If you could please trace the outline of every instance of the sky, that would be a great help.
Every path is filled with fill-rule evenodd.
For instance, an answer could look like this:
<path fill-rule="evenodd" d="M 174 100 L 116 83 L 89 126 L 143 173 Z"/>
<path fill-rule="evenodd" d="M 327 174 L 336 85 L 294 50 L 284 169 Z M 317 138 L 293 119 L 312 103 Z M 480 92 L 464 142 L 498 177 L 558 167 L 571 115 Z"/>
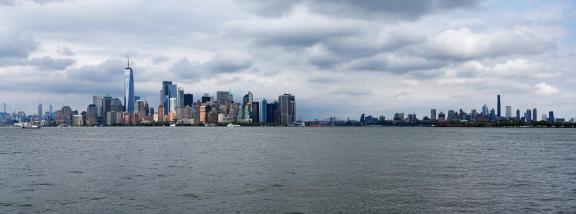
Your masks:
<path fill-rule="evenodd" d="M 231 90 L 237 101 L 250 90 L 256 99 L 276 100 L 280 94 L 289 93 L 296 95 L 298 118 L 309 120 L 332 117 L 357 119 L 363 113 L 390 118 L 395 112 L 416 113 L 419 118 L 429 114 L 431 107 L 446 113 L 449 109 L 480 110 L 483 103 L 495 109 L 497 94 L 501 94 L 503 106 L 509 105 L 523 113 L 527 109 L 538 108 L 540 114 L 553 110 L 558 117 L 576 118 L 576 2 L 563 0 L 512 0 L 508 1 L 492 0 L 272 0 L 148 1 L 137 0 L 0 0 L 0 102 L 8 104 L 8 111 L 35 112 L 38 104 L 53 104 L 55 109 L 65 105 L 84 112 L 93 95 L 108 95 L 123 98 L 122 72 L 129 54 L 134 71 L 136 93 L 154 106 L 159 105 L 159 92 L 162 80 L 170 80 L 198 98 L 205 93 L 213 95 L 219 90 Z"/>

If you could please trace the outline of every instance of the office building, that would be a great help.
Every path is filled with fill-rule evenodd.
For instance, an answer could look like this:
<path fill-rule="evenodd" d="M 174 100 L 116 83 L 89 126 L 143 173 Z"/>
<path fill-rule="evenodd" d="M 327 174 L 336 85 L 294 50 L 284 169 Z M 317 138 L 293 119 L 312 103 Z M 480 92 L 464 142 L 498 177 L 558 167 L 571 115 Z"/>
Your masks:
<path fill-rule="evenodd" d="M 252 123 L 259 123 L 260 121 L 260 113 L 259 102 L 252 102 L 252 111 L 250 113 L 250 118 Z"/>
<path fill-rule="evenodd" d="M 506 118 L 510 119 L 512 116 L 512 107 L 510 106 L 505 106 L 506 116 Z"/>
<path fill-rule="evenodd" d="M 431 115 L 430 119 L 433 121 L 436 121 L 437 119 L 437 110 L 435 109 L 431 109 L 430 114 L 431 114 L 430 117 Z"/>
<path fill-rule="evenodd" d="M 130 113 L 130 114 L 134 113 L 135 96 L 134 87 L 134 78 L 133 69 L 130 67 L 130 63 L 128 58 L 128 62 L 127 66 L 124 70 L 124 107 L 126 108 L 126 112 Z"/>
<path fill-rule="evenodd" d="M 73 121 L 72 124 L 74 126 L 83 126 L 83 120 L 82 115 L 73 115 L 72 120 Z"/>
<path fill-rule="evenodd" d="M 193 94 L 184 94 L 184 106 L 193 106 L 194 102 L 193 98 Z"/>
<path fill-rule="evenodd" d="M 97 115 L 97 106 L 94 104 L 89 104 L 87 108 L 86 115 L 86 125 L 91 126 L 97 125 L 98 124 Z"/>
<path fill-rule="evenodd" d="M 497 95 L 497 115 L 495 115 L 499 118 L 501 118 L 501 96 L 499 95 Z"/>
<path fill-rule="evenodd" d="M 294 125 L 292 124 L 295 122 L 296 114 L 296 107 L 295 96 L 294 96 L 290 94 L 279 95 L 279 102 L 280 108 L 279 106 L 280 114 L 280 124 L 284 126 Z"/>
<path fill-rule="evenodd" d="M 548 118 L 548 122 L 555 122 L 555 118 L 554 113 L 553 111 L 549 111 Z"/>
<path fill-rule="evenodd" d="M 538 121 L 537 117 L 538 113 L 537 115 L 537 110 L 535 107 L 532 111 L 533 117 L 531 118 L 535 121 Z"/>
<path fill-rule="evenodd" d="M 262 99 L 259 105 L 259 122 L 260 122 L 264 123 L 268 121 L 267 116 L 268 111 L 267 110 L 268 104 L 266 99 Z"/>
<path fill-rule="evenodd" d="M 42 118 L 43 114 L 43 108 L 42 103 L 39 103 L 37 109 L 37 116 L 41 118 Z"/>
<path fill-rule="evenodd" d="M 169 81 L 163 81 L 162 83 L 161 96 L 161 105 L 163 105 L 164 109 L 164 115 L 167 115 L 169 111 L 173 108 L 175 109 L 176 106 L 170 106 L 170 98 L 176 98 L 177 96 L 177 85 L 171 83 L 173 82 Z M 176 104 L 175 102 L 174 105 Z"/>
<path fill-rule="evenodd" d="M 97 114 L 97 117 L 102 117 L 102 109 L 103 103 L 102 105 L 103 99 L 103 97 L 101 96 L 93 96 L 93 104 L 95 105 Z"/>

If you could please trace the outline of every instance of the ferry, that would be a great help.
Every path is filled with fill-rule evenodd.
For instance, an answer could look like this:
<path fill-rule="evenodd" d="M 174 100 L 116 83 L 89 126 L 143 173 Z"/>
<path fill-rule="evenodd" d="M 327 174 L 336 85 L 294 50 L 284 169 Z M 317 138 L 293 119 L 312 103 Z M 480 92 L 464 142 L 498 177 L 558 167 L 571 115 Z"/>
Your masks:
<path fill-rule="evenodd" d="M 42 127 L 40 126 L 35 124 L 29 123 L 25 123 L 27 124 L 23 124 L 22 128 L 25 129 L 39 129 Z"/>

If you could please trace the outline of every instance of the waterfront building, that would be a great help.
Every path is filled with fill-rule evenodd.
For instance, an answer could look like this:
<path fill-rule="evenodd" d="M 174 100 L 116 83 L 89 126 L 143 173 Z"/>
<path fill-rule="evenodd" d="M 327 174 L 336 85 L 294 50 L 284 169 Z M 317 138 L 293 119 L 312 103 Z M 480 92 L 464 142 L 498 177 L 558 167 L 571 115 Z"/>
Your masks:
<path fill-rule="evenodd" d="M 39 103 L 37 109 L 37 115 L 40 119 L 40 121 L 43 115 L 42 104 L 43 103 Z"/>
<path fill-rule="evenodd" d="M 495 115 L 499 118 L 501 118 L 501 95 L 497 95 L 497 115 Z"/>
<path fill-rule="evenodd" d="M 160 92 L 161 96 L 160 97 L 160 102 L 164 107 L 164 115 L 167 115 L 168 113 L 172 108 L 170 105 L 170 99 L 172 98 L 176 98 L 177 96 L 177 85 L 174 84 L 170 81 L 163 81 L 162 84 L 162 88 Z M 174 110 L 175 108 L 177 106 L 174 106 Z"/>
<path fill-rule="evenodd" d="M 128 58 L 128 63 L 126 68 L 124 70 L 124 105 L 126 108 L 126 112 L 130 113 L 130 114 L 134 113 L 135 96 L 134 87 L 134 77 L 133 70 L 130 66 L 129 60 Z"/>
<path fill-rule="evenodd" d="M 506 116 L 506 118 L 510 119 L 512 116 L 512 106 L 505 106 Z"/>
<path fill-rule="evenodd" d="M 92 104 L 88 105 L 86 113 L 86 125 L 91 126 L 97 125 L 98 124 L 97 115 L 97 107 L 95 104 Z"/>
<path fill-rule="evenodd" d="M 179 86 L 177 90 L 176 103 L 176 108 L 182 108 L 184 105 L 184 89 L 180 87 Z"/>
<path fill-rule="evenodd" d="M 184 94 L 184 104 L 182 105 L 187 106 L 191 106 L 189 107 L 193 106 L 194 102 L 193 98 L 193 94 Z"/>
<path fill-rule="evenodd" d="M 252 102 L 252 111 L 250 113 L 250 119 L 252 123 L 259 123 L 260 121 L 260 113 L 259 102 Z"/>
<path fill-rule="evenodd" d="M 437 110 L 435 109 L 431 109 L 430 112 L 431 112 L 430 114 L 430 118 L 432 121 L 436 121 L 437 119 L 437 112 L 436 114 Z"/>
<path fill-rule="evenodd" d="M 296 107 L 295 96 L 294 96 L 290 94 L 286 94 L 279 96 L 280 112 L 280 124 L 284 126 L 292 125 L 295 121 L 296 115 Z"/>
<path fill-rule="evenodd" d="M 205 124 L 206 122 L 206 105 L 200 105 L 199 110 L 199 115 L 198 120 L 200 124 Z"/>
<path fill-rule="evenodd" d="M 482 117 L 485 119 L 489 118 L 490 113 L 489 110 L 489 109 L 485 103 L 482 107 Z"/>
<path fill-rule="evenodd" d="M 169 98 L 169 105 L 168 103 L 169 108 L 168 113 L 171 112 L 176 112 L 177 104 L 177 98 L 173 97 L 171 98 Z"/>
<path fill-rule="evenodd" d="M 553 111 L 549 111 L 548 118 L 548 122 L 555 122 L 555 118 L 554 113 Z"/>
<path fill-rule="evenodd" d="M 95 105 L 96 109 L 97 117 L 102 117 L 102 115 L 103 97 L 101 96 L 93 96 L 93 104 Z"/>
<path fill-rule="evenodd" d="M 262 99 L 259 105 L 259 121 L 263 123 L 264 123 L 268 121 L 267 116 L 268 111 L 267 110 L 268 104 L 266 99 Z"/>
<path fill-rule="evenodd" d="M 201 97 L 201 102 L 204 103 L 210 103 L 211 101 L 212 100 L 210 95 L 206 93 Z"/>
<path fill-rule="evenodd" d="M 448 116 L 447 120 L 452 121 L 454 121 L 458 119 L 456 112 L 453 110 L 449 110 L 448 112 Z"/>
<path fill-rule="evenodd" d="M 520 117 L 521 113 L 519 109 L 517 109 L 516 112 L 516 119 L 519 120 L 521 119 L 521 115 Z"/>
<path fill-rule="evenodd" d="M 159 105 L 158 107 L 157 116 L 157 121 L 160 122 L 164 122 L 164 116 L 165 114 L 164 115 L 165 110 L 164 112 L 164 107 L 163 105 Z"/>
<path fill-rule="evenodd" d="M 61 110 L 61 120 L 59 124 L 64 124 L 71 125 L 72 123 L 72 110 L 70 106 L 63 106 Z"/>
<path fill-rule="evenodd" d="M 538 113 L 537 115 L 537 110 L 535 107 L 532 111 L 533 117 L 532 115 L 532 119 L 535 121 L 538 121 L 537 117 Z"/>
<path fill-rule="evenodd" d="M 166 120 L 166 122 L 173 123 L 175 120 L 176 122 L 176 112 L 172 111 L 171 111 L 169 112 L 168 112 Z"/>
<path fill-rule="evenodd" d="M 72 125 L 75 126 L 83 126 L 83 120 L 82 115 L 73 115 Z"/>
<path fill-rule="evenodd" d="M 247 106 L 248 110 L 248 112 L 252 112 L 253 96 L 252 92 L 249 91 L 245 96 L 244 94 L 242 105 Z"/>
<path fill-rule="evenodd" d="M 537 120 L 537 119 L 532 117 L 532 111 L 529 109 L 527 109 L 524 115 L 525 121 L 528 122 L 532 122 L 533 120 Z"/>
<path fill-rule="evenodd" d="M 446 120 L 446 116 L 445 113 L 441 112 L 438 114 L 438 120 L 441 121 L 445 121 Z"/>

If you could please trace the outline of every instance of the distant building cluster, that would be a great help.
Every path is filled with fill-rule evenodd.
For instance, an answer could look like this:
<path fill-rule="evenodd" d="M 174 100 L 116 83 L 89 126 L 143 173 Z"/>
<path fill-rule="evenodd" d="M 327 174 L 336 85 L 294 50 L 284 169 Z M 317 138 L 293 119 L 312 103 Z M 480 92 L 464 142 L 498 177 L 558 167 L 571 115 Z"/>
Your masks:
<path fill-rule="evenodd" d="M 376 116 L 362 114 L 358 120 L 337 120 L 334 116 L 326 121 L 309 121 L 307 125 L 316 126 L 347 126 L 382 125 L 405 126 L 417 126 L 421 125 L 426 126 L 532 126 L 560 126 L 568 124 L 573 127 L 576 121 L 573 117 L 569 120 L 555 117 L 554 111 L 550 111 L 542 115 L 538 115 L 538 109 L 535 108 L 523 110 L 517 109 L 514 112 L 512 106 L 505 106 L 503 111 L 501 99 L 501 95 L 497 95 L 496 104 L 496 109 L 491 109 L 485 104 L 481 107 L 480 111 L 474 109 L 467 113 L 463 109 L 455 110 L 449 110 L 446 112 L 438 112 L 437 109 L 430 109 L 430 116 L 423 116 L 420 120 L 415 114 L 395 113 L 392 118 L 388 120 L 383 116 L 375 117 Z"/>
<path fill-rule="evenodd" d="M 255 100 L 252 92 L 247 92 L 242 98 L 241 102 L 236 102 L 231 91 L 216 91 L 216 97 L 205 94 L 195 101 L 193 94 L 185 93 L 183 88 L 179 87 L 171 81 L 163 81 L 161 86 L 159 100 L 160 105 L 155 109 L 149 105 L 147 101 L 135 95 L 134 86 L 134 72 L 129 63 L 124 70 L 124 99 L 114 98 L 110 96 L 93 96 L 93 102 L 87 106 L 86 111 L 72 110 L 70 106 L 64 106 L 60 109 L 54 111 L 51 104 L 48 112 L 43 113 L 42 104 L 38 104 L 38 114 L 28 116 L 23 112 L 16 113 L 11 115 L 4 112 L 2 118 L 12 121 L 40 121 L 45 125 L 72 126 L 107 126 L 158 125 L 214 125 L 235 123 L 240 124 L 250 124 L 291 126 L 296 125 L 296 103 L 295 96 L 291 94 L 280 95 L 277 100 L 270 102 L 265 99 L 259 101 Z"/>

